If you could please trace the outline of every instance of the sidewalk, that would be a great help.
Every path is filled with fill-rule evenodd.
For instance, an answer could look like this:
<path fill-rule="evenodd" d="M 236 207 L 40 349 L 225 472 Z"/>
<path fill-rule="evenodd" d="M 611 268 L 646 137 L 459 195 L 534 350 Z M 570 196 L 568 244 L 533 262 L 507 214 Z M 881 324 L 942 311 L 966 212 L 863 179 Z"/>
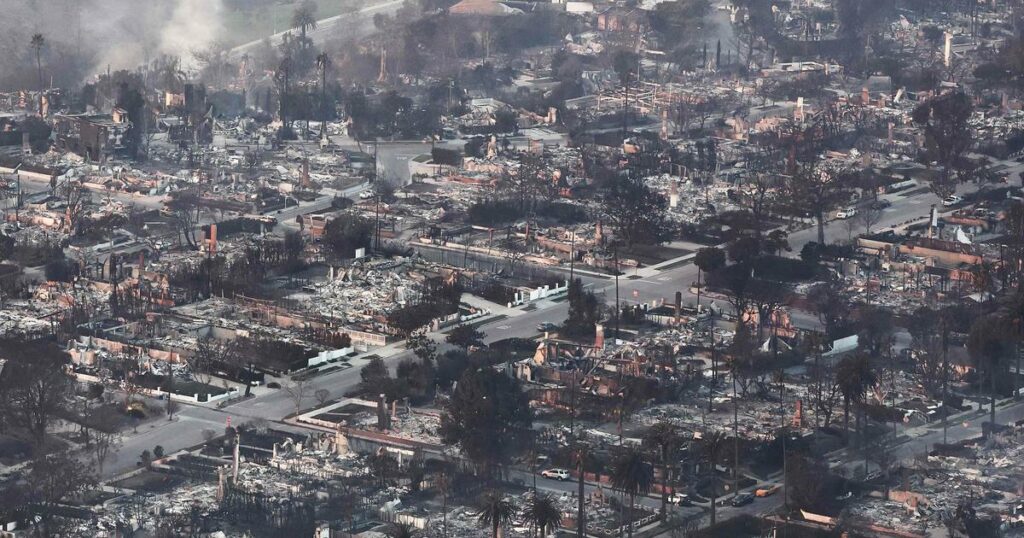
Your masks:
<path fill-rule="evenodd" d="M 485 320 L 494 315 L 503 315 L 509 317 L 515 317 L 525 314 L 522 310 L 517 307 L 510 308 L 506 305 L 502 305 L 468 293 L 463 293 L 461 301 L 474 307 L 489 311 L 492 313 L 477 319 Z"/>

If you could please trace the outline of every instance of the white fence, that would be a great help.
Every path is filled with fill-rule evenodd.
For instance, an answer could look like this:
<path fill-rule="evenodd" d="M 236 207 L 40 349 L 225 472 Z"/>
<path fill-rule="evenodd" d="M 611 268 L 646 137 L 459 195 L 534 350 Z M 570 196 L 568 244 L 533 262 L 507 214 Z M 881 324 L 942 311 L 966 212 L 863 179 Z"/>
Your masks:
<path fill-rule="evenodd" d="M 509 308 L 522 305 L 531 302 L 543 299 L 557 296 L 568 292 L 569 281 L 565 281 L 563 284 L 553 287 L 546 285 L 535 289 L 516 291 L 514 301 L 507 304 Z"/>

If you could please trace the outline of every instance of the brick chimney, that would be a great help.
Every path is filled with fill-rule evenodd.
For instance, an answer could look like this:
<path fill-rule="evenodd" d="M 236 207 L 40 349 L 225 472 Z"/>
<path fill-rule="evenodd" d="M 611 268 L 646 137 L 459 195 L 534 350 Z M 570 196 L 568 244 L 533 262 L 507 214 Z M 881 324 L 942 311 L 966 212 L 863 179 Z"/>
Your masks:
<path fill-rule="evenodd" d="M 674 314 L 674 320 L 676 324 L 680 323 L 681 312 L 682 294 L 680 290 L 675 293 Z"/>

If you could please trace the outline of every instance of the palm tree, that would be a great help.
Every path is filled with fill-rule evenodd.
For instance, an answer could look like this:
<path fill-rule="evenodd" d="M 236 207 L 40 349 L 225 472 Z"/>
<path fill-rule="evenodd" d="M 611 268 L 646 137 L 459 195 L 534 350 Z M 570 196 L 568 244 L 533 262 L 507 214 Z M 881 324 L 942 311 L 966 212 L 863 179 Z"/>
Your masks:
<path fill-rule="evenodd" d="M 653 484 L 653 471 L 650 465 L 645 461 L 640 453 L 635 451 L 629 451 L 621 456 L 615 463 L 611 475 L 612 484 L 618 489 L 629 497 L 629 515 L 626 522 L 629 536 L 633 537 L 633 512 L 636 495 L 646 495 L 651 489 Z"/>
<path fill-rule="evenodd" d="M 479 523 L 490 527 L 492 531 L 492 538 L 498 538 L 500 529 L 504 526 L 509 526 L 516 512 L 514 504 L 510 501 L 500 492 L 492 490 L 485 493 L 481 500 L 480 510 L 476 516 Z"/>
<path fill-rule="evenodd" d="M 31 48 L 34 49 L 36 58 L 39 87 L 40 91 L 43 91 L 44 87 L 41 65 L 41 51 L 45 45 L 45 39 L 43 35 L 39 33 L 37 33 L 32 36 L 30 43 Z"/>
<path fill-rule="evenodd" d="M 529 504 L 523 512 L 523 516 L 530 521 L 535 530 L 534 536 L 544 536 L 549 529 L 557 528 L 561 524 L 562 518 L 562 514 L 553 500 L 548 495 L 535 493 L 532 498 Z"/>
<path fill-rule="evenodd" d="M 668 470 L 670 454 L 679 442 L 679 435 L 678 428 L 671 424 L 662 422 L 654 425 L 645 432 L 643 439 L 644 444 L 656 448 L 659 454 L 659 461 L 662 467 L 661 472 L 662 481 L 661 494 L 661 517 L 664 523 L 667 517 L 668 489 L 669 474 Z"/>
<path fill-rule="evenodd" d="M 710 488 L 711 520 L 711 524 L 714 525 L 716 521 L 716 506 L 717 492 L 715 480 L 715 468 L 718 462 L 722 460 L 723 456 L 728 449 L 727 440 L 723 433 L 716 431 L 708 431 L 703 433 L 702 437 L 697 442 L 697 448 L 700 455 L 701 462 L 707 465 L 711 479 Z"/>
<path fill-rule="evenodd" d="M 869 388 L 877 383 L 877 376 L 872 370 L 867 355 L 858 354 L 846 357 L 838 363 L 836 373 L 836 380 L 843 395 L 844 403 L 844 431 L 848 432 L 849 420 L 849 414 L 851 402 L 855 403 L 861 401 L 865 392 Z"/>
<path fill-rule="evenodd" d="M 325 51 L 316 57 L 317 64 L 321 77 L 321 98 L 320 102 L 321 114 L 321 139 L 326 139 L 327 135 L 326 126 L 327 121 L 326 102 L 326 75 L 327 71 L 330 66 L 330 58 Z"/>
<path fill-rule="evenodd" d="M 393 524 L 388 529 L 386 533 L 389 538 L 414 538 L 418 533 L 416 529 L 407 524 Z"/>
<path fill-rule="evenodd" d="M 303 44 L 305 46 L 308 30 L 315 30 L 318 26 L 316 16 L 317 6 L 312 0 L 307 0 L 294 11 L 292 19 L 292 27 L 299 28 Z"/>

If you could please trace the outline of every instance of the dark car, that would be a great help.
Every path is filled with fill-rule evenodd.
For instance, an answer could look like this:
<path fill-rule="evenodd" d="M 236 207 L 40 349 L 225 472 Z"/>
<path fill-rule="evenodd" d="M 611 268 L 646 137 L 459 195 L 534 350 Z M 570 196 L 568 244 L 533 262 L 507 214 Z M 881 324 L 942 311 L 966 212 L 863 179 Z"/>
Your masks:
<path fill-rule="evenodd" d="M 739 493 L 731 502 L 732 507 L 739 507 L 744 506 L 753 502 L 756 497 L 751 493 Z"/>
<path fill-rule="evenodd" d="M 882 210 L 888 208 L 893 204 L 887 200 L 876 200 L 870 204 L 871 209 L 876 210 Z"/>
<path fill-rule="evenodd" d="M 560 327 L 558 325 L 550 322 L 544 322 L 537 325 L 537 330 L 541 332 L 551 332 L 556 330 Z"/>
<path fill-rule="evenodd" d="M 270 389 L 280 389 L 281 387 L 280 383 L 274 382 L 270 382 L 265 386 Z"/>

